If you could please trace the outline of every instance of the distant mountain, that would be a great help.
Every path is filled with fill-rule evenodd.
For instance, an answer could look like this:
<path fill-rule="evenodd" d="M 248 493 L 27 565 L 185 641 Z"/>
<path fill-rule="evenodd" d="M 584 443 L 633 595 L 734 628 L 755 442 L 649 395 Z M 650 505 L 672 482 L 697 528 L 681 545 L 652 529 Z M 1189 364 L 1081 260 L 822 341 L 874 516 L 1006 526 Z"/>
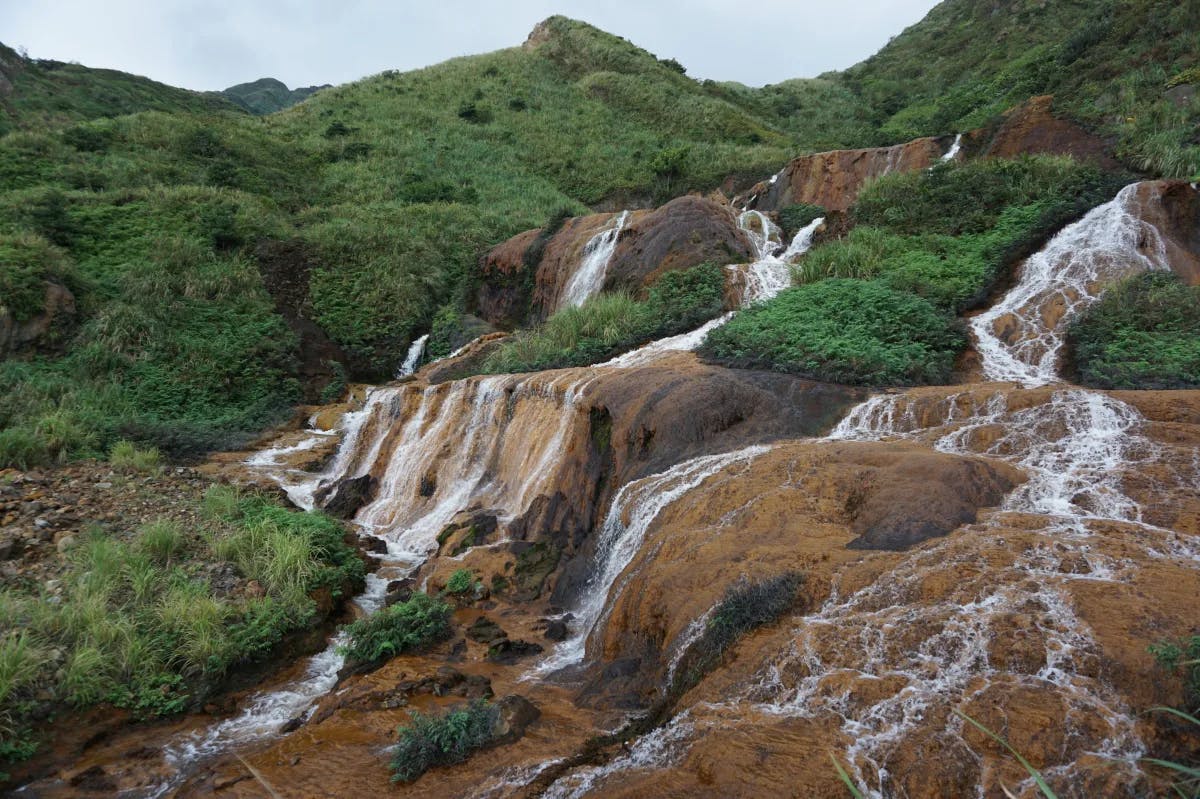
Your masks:
<path fill-rule="evenodd" d="M 219 93 L 252 114 L 263 115 L 283 110 L 291 107 L 304 100 L 321 89 L 329 88 L 329 84 L 289 89 L 286 84 L 276 79 L 268 77 L 230 87 Z"/>
<path fill-rule="evenodd" d="M 144 77 L 109 69 L 100 69 L 52 60 L 28 58 L 0 42 L 0 134 L 10 129 L 57 127 L 82 121 L 152 110 L 176 113 L 204 113 L 216 111 L 237 111 L 241 108 L 219 94 L 198 92 L 170 86 Z"/>

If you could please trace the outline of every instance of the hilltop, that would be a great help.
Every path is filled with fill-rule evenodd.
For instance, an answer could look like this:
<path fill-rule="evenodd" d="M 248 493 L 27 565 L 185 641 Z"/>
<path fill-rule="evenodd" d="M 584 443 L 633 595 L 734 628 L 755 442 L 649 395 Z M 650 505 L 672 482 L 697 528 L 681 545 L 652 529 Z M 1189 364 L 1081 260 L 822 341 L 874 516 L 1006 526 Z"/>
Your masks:
<path fill-rule="evenodd" d="M 290 107 L 304 100 L 321 89 L 329 88 L 329 84 L 289 89 L 282 81 L 267 77 L 255 81 L 238 84 L 223 90 L 221 94 L 249 112 L 258 115 L 273 113 Z"/>

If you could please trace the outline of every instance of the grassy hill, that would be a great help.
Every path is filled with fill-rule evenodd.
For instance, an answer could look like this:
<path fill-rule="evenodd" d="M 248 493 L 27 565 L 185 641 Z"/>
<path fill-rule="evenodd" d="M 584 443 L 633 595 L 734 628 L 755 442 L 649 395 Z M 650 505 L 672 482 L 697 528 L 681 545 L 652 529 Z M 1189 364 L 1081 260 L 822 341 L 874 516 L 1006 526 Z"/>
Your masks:
<path fill-rule="evenodd" d="M 1200 173 L 1200 104 L 1192 87 L 1200 82 L 1200 4 L 1171 0 L 946 0 L 872 57 L 835 77 L 869 108 L 883 138 L 898 141 L 925 135 L 951 133 L 984 126 L 999 113 L 1033 95 L 1054 94 L 1056 110 L 1117 141 L 1117 155 L 1133 167 L 1168 177 L 1192 177 Z"/>
<path fill-rule="evenodd" d="M 38 129 L 61 126 L 81 121 L 151 110 L 182 113 L 201 113 L 239 110 L 233 103 L 217 94 L 195 92 L 170 86 L 142 77 L 114 70 L 88 68 L 76 64 L 26 58 L 0 43 L 0 135 L 12 129 Z"/>
<path fill-rule="evenodd" d="M 322 86 L 299 87 L 291 90 L 282 82 L 273 78 L 263 78 L 255 81 L 235 85 L 219 93 L 248 112 L 258 115 L 273 113 L 292 107 L 328 85 Z"/>
<path fill-rule="evenodd" d="M 122 73 L 26 59 L 0 49 L 0 103 L 7 132 L 0 136 L 0 315 L 36 326 L 47 284 L 71 291 L 76 312 L 55 321 L 54 334 L 0 359 L 0 463 L 31 463 L 101 451 L 119 437 L 132 438 L 182 454 L 245 441 L 298 402 L 333 397 L 347 378 L 386 378 L 440 308 L 457 308 L 470 293 L 478 254 L 498 241 L 566 213 L 653 204 L 690 191 L 750 185 L 803 151 L 883 143 L 986 124 L 1000 111 L 1034 93 L 1057 92 L 1057 106 L 1117 141 L 1125 158 L 1151 172 L 1173 175 L 1197 173 L 1197 101 L 1174 89 L 1195 80 L 1197 23 L 1193 4 L 1017 1 L 1001 4 L 948 0 L 876 56 L 844 73 L 759 88 L 689 79 L 683 66 L 584 24 L 556 16 L 539 25 L 523 46 L 402 73 L 388 72 L 313 94 L 306 102 L 267 116 L 252 116 L 224 98 L 176 89 Z"/>

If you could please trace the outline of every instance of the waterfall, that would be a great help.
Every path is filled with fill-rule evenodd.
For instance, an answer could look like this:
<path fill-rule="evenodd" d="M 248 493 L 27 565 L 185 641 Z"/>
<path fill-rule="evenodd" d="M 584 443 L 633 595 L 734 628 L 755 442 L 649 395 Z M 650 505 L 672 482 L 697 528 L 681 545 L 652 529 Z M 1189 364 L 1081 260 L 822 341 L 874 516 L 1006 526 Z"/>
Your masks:
<path fill-rule="evenodd" d="M 420 360 L 424 353 L 429 336 L 429 334 L 424 334 L 413 342 L 410 346 L 403 362 L 396 373 L 397 378 L 407 377 L 414 373 Z"/>
<path fill-rule="evenodd" d="M 557 308 L 577 307 L 599 292 L 603 286 L 608 265 L 616 248 L 620 234 L 625 226 L 630 215 L 630 211 L 622 211 L 613 221 L 590 239 L 584 247 L 582 260 L 564 288 Z"/>
<path fill-rule="evenodd" d="M 1098 299 L 1100 290 L 1120 278 L 1143 271 L 1168 268 L 1165 243 L 1158 231 L 1135 213 L 1134 203 L 1139 185 L 1134 184 L 1123 189 L 1115 199 L 1092 210 L 1079 221 L 1061 230 L 1045 248 L 1025 261 L 1017 286 L 989 309 L 970 322 L 983 363 L 984 374 L 989 380 L 1018 382 L 1028 387 L 1057 382 L 1057 361 L 1063 345 L 1066 328 L 1072 316 Z"/>
<path fill-rule="evenodd" d="M 961 151 L 962 133 L 957 133 L 954 139 L 951 148 L 941 157 L 940 161 L 947 162 L 955 160 Z"/>
<path fill-rule="evenodd" d="M 741 299 L 741 307 L 770 299 L 792 285 L 792 263 L 809 250 L 816 232 L 824 222 L 823 216 L 814 220 L 797 232 L 788 246 L 784 249 L 780 229 L 762 212 L 751 210 L 739 214 L 738 227 L 745 232 L 755 251 L 755 260 L 749 265 L 732 265 L 725 267 L 732 272 L 741 272 L 744 283 Z M 602 367 L 627 368 L 646 364 L 666 353 L 676 351 L 692 351 L 700 346 L 710 331 L 728 322 L 735 315 L 731 312 L 708 321 L 696 330 L 657 340 L 598 365 Z"/>
<path fill-rule="evenodd" d="M 574 612 L 571 636 L 557 646 L 553 654 L 539 665 L 537 672 L 544 673 L 578 663 L 583 659 L 588 638 L 606 615 L 629 575 L 617 586 L 618 581 L 640 549 L 650 525 L 665 508 L 717 473 L 735 464 L 749 462 L 769 449 L 764 446 L 751 446 L 734 452 L 698 457 L 678 464 L 663 472 L 623 486 L 614 499 L 597 538 L 594 572 L 579 594 L 581 598 Z"/>
<path fill-rule="evenodd" d="M 721 705 L 700 704 L 648 737 L 647 743 L 601 767 L 581 770 L 558 781 L 547 795 L 572 797 L 603 790 L 604 780 L 626 769 L 660 768 L 679 759 L 690 741 L 729 729 L 730 717 L 833 719 L 851 743 L 841 758 L 867 796 L 882 799 L 896 790 L 887 766 L 889 755 L 915 733 L 960 739 L 963 725 L 953 719 L 943 732 L 931 731 L 929 722 L 995 682 L 1057 692 L 1080 722 L 1100 744 L 1093 752 L 1134 781 L 1145 750 L 1130 710 L 1093 672 L 1098 647 L 1064 587 L 1072 581 L 1129 579 L 1127 565 L 1097 550 L 1095 537 L 1115 524 L 1135 525 L 1146 536 L 1122 538 L 1122 546 L 1138 546 L 1159 557 L 1169 553 L 1200 564 L 1196 545 L 1161 546 L 1176 535 L 1141 522 L 1141 507 L 1122 487 L 1123 476 L 1156 458 L 1156 445 L 1141 432 L 1146 422 L 1134 408 L 1100 392 L 1065 386 L 1037 387 L 1058 383 L 1057 360 L 1071 315 L 1095 301 L 1105 286 L 1129 274 L 1168 267 L 1160 234 L 1135 212 L 1135 185 L 1062 231 L 1024 265 L 1017 284 L 994 307 L 971 322 L 986 379 L 1019 382 L 1025 389 L 981 384 L 939 397 L 929 389 L 878 395 L 852 409 L 827 440 L 875 440 L 896 437 L 927 441 L 938 451 L 995 458 L 1017 465 L 1028 477 L 994 513 L 973 525 L 970 536 L 950 536 L 915 552 L 866 585 L 843 596 L 835 576 L 830 598 L 818 611 L 798 621 L 791 646 L 769 661 L 743 686 L 731 686 Z M 1004 671 L 990 663 L 991 644 L 1007 617 L 1034 612 L 1041 665 L 1031 673 Z M 1027 530 L 1031 514 L 1045 520 L 1035 529 L 1051 543 L 1011 553 L 1001 532 L 1007 523 Z M 887 678 L 899 687 L 878 698 L 858 698 L 844 686 Z M 638 492 L 636 485 L 618 498 L 607 522 L 616 530 Z M 950 580 L 945 599 L 916 603 L 929 581 Z M 902 630 L 922 630 L 917 645 L 903 639 Z M 981 544 L 995 561 L 980 571 Z M 1063 566 L 1073 560 L 1087 564 L 1083 570 Z M 645 530 L 624 533 L 640 541 Z M 1047 767 L 1047 776 L 1070 765 Z"/>

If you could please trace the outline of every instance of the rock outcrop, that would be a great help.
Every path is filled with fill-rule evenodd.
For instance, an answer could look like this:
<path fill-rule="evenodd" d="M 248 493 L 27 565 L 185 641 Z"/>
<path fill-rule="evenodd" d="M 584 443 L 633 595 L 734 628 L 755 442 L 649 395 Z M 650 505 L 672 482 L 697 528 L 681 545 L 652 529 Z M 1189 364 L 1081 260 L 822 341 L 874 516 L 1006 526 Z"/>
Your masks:
<path fill-rule="evenodd" d="M 0 359 L 10 353 L 28 349 L 37 350 L 51 350 L 63 344 L 75 321 L 76 311 L 75 297 L 67 287 L 56 281 L 48 280 L 44 284 L 44 299 L 40 312 L 28 318 L 19 320 L 0 302 Z"/>
<path fill-rule="evenodd" d="M 691 195 L 678 198 L 656 209 L 630 212 L 607 266 L 603 287 L 640 293 L 667 271 L 685 269 L 709 260 L 723 264 L 745 262 L 753 257 L 753 249 L 728 205 L 714 199 Z M 595 235 L 613 224 L 618 214 L 606 213 L 568 219 L 550 237 L 535 229 L 519 234 L 484 254 L 480 264 L 481 283 L 475 298 L 476 313 L 491 324 L 510 328 L 524 322 L 542 320 L 561 307 L 564 289 L 583 261 L 586 247 Z"/>
<path fill-rule="evenodd" d="M 744 207 L 773 213 L 793 204 L 818 205 L 830 211 L 844 211 L 852 205 L 867 182 L 888 174 L 916 171 L 930 167 L 949 150 L 951 141 L 943 137 L 919 139 L 890 147 L 822 152 L 793 159 L 774 177 L 755 186 L 741 201 Z"/>
<path fill-rule="evenodd" d="M 1091 161 L 1107 169 L 1115 169 L 1120 167 L 1111 155 L 1111 148 L 1107 142 L 1072 122 L 1057 117 L 1052 113 L 1053 97 L 1047 95 L 1034 97 L 1007 112 L 999 128 L 992 132 L 985 128 L 965 135 L 967 149 L 982 156 L 1009 158 L 1030 154 L 1068 155 L 1080 160 Z"/>

